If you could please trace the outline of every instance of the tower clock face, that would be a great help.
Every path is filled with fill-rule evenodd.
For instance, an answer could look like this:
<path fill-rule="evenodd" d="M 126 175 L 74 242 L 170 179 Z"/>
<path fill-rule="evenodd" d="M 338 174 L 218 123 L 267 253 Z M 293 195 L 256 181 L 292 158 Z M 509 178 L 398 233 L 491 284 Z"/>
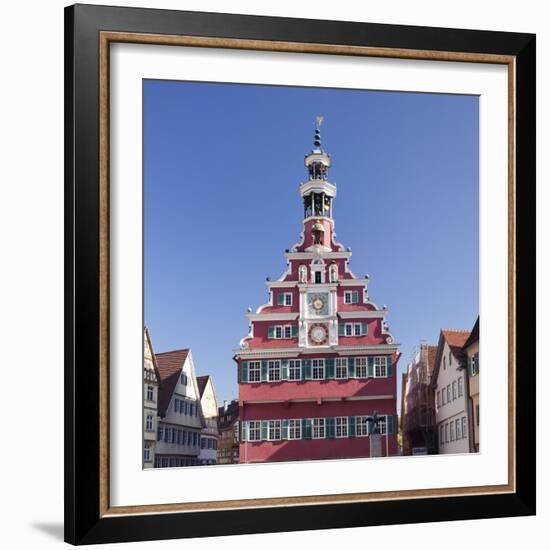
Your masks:
<path fill-rule="evenodd" d="M 313 293 L 308 295 L 308 305 L 310 313 L 316 315 L 328 315 L 328 293 Z"/>
<path fill-rule="evenodd" d="M 325 345 L 328 341 L 328 327 L 324 324 L 316 323 L 311 325 L 308 332 L 309 338 L 310 343 L 317 345 Z"/>

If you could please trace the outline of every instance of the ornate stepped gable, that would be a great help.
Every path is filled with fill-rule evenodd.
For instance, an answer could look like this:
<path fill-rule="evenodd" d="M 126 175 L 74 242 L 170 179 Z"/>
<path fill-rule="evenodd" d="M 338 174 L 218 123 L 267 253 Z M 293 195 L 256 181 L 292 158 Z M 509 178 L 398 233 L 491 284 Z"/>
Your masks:
<path fill-rule="evenodd" d="M 354 443 L 345 438 L 369 435 L 364 421 L 376 412 L 383 416 L 388 435 L 385 450 L 376 450 L 382 454 L 395 454 L 397 450 L 394 426 L 396 411 L 396 387 L 395 366 L 400 354 L 386 321 L 387 308 L 375 305 L 368 293 L 369 277 L 357 278 L 348 266 L 352 251 L 336 241 L 333 216 L 333 202 L 337 193 L 336 184 L 329 181 L 330 157 L 321 147 L 320 119 L 318 119 L 313 149 L 305 158 L 308 180 L 299 186 L 304 212 L 300 242 L 286 252 L 287 270 L 277 281 L 267 281 L 271 299 L 254 313 L 249 309 L 249 333 L 241 341 L 235 355 L 238 368 L 240 417 L 242 422 L 241 462 L 369 456 L 369 440 Z M 333 441 L 330 447 L 321 442 L 309 446 L 303 439 L 321 439 L 342 437 L 337 446 Z M 273 448 L 273 441 L 284 440 L 290 440 L 281 448 Z"/>

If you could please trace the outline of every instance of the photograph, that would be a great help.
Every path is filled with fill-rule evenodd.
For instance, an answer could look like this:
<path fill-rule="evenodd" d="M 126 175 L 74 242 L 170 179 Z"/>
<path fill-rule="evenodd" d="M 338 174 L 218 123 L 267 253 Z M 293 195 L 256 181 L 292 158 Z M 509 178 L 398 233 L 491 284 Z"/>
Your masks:
<path fill-rule="evenodd" d="M 143 144 L 143 468 L 171 468 L 278 462 L 363 459 L 480 452 L 479 409 L 479 95 L 145 79 L 142 83 Z"/>

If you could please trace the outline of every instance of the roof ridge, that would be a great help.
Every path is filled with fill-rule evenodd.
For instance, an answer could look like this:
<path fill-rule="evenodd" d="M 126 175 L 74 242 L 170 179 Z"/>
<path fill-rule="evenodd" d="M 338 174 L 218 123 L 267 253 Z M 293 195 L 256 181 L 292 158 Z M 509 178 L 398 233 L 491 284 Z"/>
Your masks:
<path fill-rule="evenodd" d="M 161 355 L 171 353 L 181 352 L 190 350 L 190 348 L 181 348 L 177 349 L 168 351 L 160 352 L 156 352 L 155 355 Z"/>

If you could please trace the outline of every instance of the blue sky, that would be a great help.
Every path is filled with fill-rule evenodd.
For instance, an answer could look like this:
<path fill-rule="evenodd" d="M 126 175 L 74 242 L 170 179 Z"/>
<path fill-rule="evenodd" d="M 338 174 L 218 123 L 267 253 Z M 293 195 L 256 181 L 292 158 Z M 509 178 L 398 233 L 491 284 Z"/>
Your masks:
<path fill-rule="evenodd" d="M 256 308 L 267 300 L 266 277 L 278 278 L 286 268 L 284 251 L 298 241 L 303 213 L 297 186 L 307 178 L 302 159 L 312 149 L 315 116 L 324 115 L 323 146 L 333 161 L 329 179 L 337 184 L 338 193 L 333 210 L 338 241 L 352 249 L 351 269 L 357 276 L 370 275 L 369 293 L 374 301 L 389 308 L 388 322 L 403 354 L 397 372 L 401 373 L 419 342 L 437 343 L 440 328 L 471 329 L 478 312 L 478 149 L 478 97 L 471 96 L 183 82 L 144 80 L 144 315 L 156 352 L 191 347 L 198 375 L 212 374 L 220 403 L 237 396 L 236 367 L 231 354 L 247 331 L 246 308 Z"/>

